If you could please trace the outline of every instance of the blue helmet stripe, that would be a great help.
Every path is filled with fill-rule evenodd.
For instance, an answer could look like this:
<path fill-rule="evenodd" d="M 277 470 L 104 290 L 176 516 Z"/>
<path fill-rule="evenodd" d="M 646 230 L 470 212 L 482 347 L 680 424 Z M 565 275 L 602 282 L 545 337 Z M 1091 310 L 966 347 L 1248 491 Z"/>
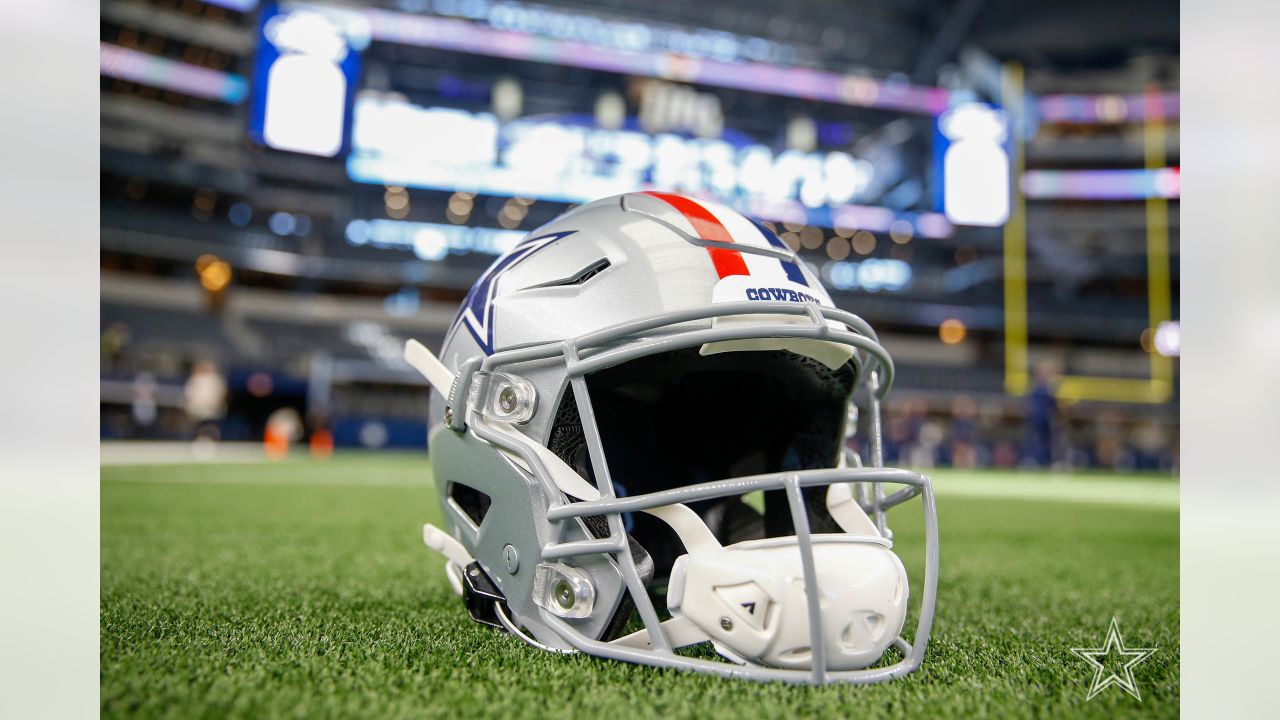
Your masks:
<path fill-rule="evenodd" d="M 796 261 L 779 260 L 788 280 L 808 287 L 808 283 Z M 749 218 L 770 245 L 778 249 L 789 250 L 787 246 L 775 233 L 753 218 Z"/>

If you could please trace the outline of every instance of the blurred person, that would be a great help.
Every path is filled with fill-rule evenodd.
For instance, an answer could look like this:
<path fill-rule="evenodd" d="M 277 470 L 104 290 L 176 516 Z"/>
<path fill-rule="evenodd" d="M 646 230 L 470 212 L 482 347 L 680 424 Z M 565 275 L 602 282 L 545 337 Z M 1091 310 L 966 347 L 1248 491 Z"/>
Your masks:
<path fill-rule="evenodd" d="M 1165 428 L 1157 421 L 1148 419 L 1141 422 L 1135 427 L 1131 437 L 1131 443 L 1135 456 L 1135 468 L 1145 470 L 1156 470 L 1169 465 L 1166 459 L 1168 444 Z"/>
<path fill-rule="evenodd" d="M 1112 409 L 1101 413 L 1098 417 L 1095 429 L 1094 453 L 1098 464 L 1105 468 L 1116 470 L 1127 470 L 1133 468 L 1133 456 L 1126 445 L 1124 428 L 1120 414 Z"/>
<path fill-rule="evenodd" d="M 1007 435 L 1008 423 L 1006 416 L 1007 410 L 1005 401 L 998 399 L 991 399 L 979 405 L 976 423 L 976 435 L 978 439 L 978 466 L 983 467 L 990 467 L 997 466 L 996 453 L 999 447 L 999 442 Z M 1015 458 L 1013 464 L 1016 464 L 1016 447 L 1014 451 Z"/>
<path fill-rule="evenodd" d="M 951 409 L 952 415 L 949 453 L 952 467 L 973 469 L 978 466 L 978 446 L 977 405 L 971 396 L 960 394 L 953 399 Z"/>
<path fill-rule="evenodd" d="M 133 425 L 133 436 L 138 439 L 148 439 L 152 437 L 158 415 L 157 394 L 157 382 L 151 373 L 143 371 L 136 376 L 131 387 L 132 392 L 130 406 Z"/>
<path fill-rule="evenodd" d="M 1059 373 L 1056 364 L 1051 361 L 1044 361 L 1036 367 L 1036 384 L 1027 397 L 1026 410 L 1025 437 L 1022 458 L 1022 463 L 1038 467 L 1049 467 L 1053 461 L 1053 451 L 1055 435 L 1059 421 L 1058 416 L 1059 410 L 1054 392 Z"/>
<path fill-rule="evenodd" d="M 264 449 L 268 458 L 273 461 L 278 461 L 283 459 L 287 456 L 290 446 L 303 438 L 303 425 L 299 413 L 293 407 L 285 406 L 275 410 L 268 416 L 264 432 Z"/>
<path fill-rule="evenodd" d="M 1077 403 L 1073 402 L 1065 405 L 1062 409 L 1063 415 L 1062 432 L 1058 440 L 1060 455 L 1057 465 L 1061 470 L 1066 471 L 1087 468 L 1093 465 L 1089 436 L 1090 418 Z"/>
<path fill-rule="evenodd" d="M 913 441 L 918 439 L 926 419 L 928 407 L 926 402 L 923 398 L 917 397 L 908 399 L 905 404 L 905 408 L 910 435 Z"/>
<path fill-rule="evenodd" d="M 116 370 L 125 365 L 130 339 L 130 332 L 127 324 L 120 322 L 114 322 L 102 331 L 100 342 L 100 356 L 103 370 Z"/>
<path fill-rule="evenodd" d="M 215 453 L 217 442 L 220 438 L 220 423 L 226 412 L 226 402 L 227 388 L 225 381 L 212 362 L 202 360 L 195 363 L 184 387 L 184 407 L 189 421 L 194 427 L 193 451 L 199 459 L 207 459 Z"/>
<path fill-rule="evenodd" d="M 1014 443 L 1006 441 L 999 441 L 995 446 L 992 452 L 992 466 L 1000 468 L 1012 468 L 1016 466 L 1018 461 L 1018 452 Z"/>
<path fill-rule="evenodd" d="M 935 466 L 946 435 L 944 428 L 940 422 L 930 420 L 922 422 L 920 430 L 908 456 L 907 463 L 910 467 L 925 468 L 930 468 Z"/>
<path fill-rule="evenodd" d="M 328 459 L 332 457 L 334 450 L 334 438 L 329 426 L 328 415 L 326 411 L 314 411 L 309 414 L 309 424 L 312 429 L 308 443 L 309 450 L 312 457 L 318 459 Z"/>
<path fill-rule="evenodd" d="M 891 404 L 886 409 L 887 420 L 883 441 L 883 447 L 884 459 L 886 463 L 901 463 L 905 458 L 913 439 L 905 407 L 901 404 Z"/>
<path fill-rule="evenodd" d="M 1071 443 L 1064 448 L 1065 452 L 1065 469 L 1071 471 L 1085 469 L 1092 465 L 1091 455 L 1087 447 L 1079 443 Z"/>
<path fill-rule="evenodd" d="M 331 431 L 326 428 L 318 428 L 312 432 L 309 442 L 309 449 L 312 457 L 317 459 L 326 460 L 332 457 L 334 450 L 334 439 Z"/>

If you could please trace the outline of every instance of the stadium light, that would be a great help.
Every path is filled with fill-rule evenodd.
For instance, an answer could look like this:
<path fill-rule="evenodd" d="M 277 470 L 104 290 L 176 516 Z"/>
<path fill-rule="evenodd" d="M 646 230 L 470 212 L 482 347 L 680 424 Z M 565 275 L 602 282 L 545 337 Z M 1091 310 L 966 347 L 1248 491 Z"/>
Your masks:
<path fill-rule="evenodd" d="M 940 323 L 939 328 L 939 339 L 945 344 L 950 345 L 954 345 L 963 341 L 967 334 L 967 329 L 965 325 L 961 320 L 954 318 L 948 318 Z"/>
<path fill-rule="evenodd" d="M 1180 321 L 1167 321 L 1159 324 L 1155 330 L 1153 338 L 1153 346 L 1155 351 L 1164 357 L 1179 357 L 1181 341 L 1180 334 Z"/>

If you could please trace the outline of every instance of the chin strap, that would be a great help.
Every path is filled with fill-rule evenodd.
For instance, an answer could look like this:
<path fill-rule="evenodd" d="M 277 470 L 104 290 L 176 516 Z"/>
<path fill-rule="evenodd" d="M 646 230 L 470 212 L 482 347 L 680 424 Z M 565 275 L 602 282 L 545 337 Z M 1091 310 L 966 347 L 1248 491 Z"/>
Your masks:
<path fill-rule="evenodd" d="M 447 398 L 454 382 L 455 376 L 434 354 L 417 340 L 410 339 L 406 343 L 404 351 L 404 359 L 428 381 L 434 389 Z"/>
<path fill-rule="evenodd" d="M 683 647 L 708 640 L 710 637 L 685 616 L 677 616 L 664 621 L 660 625 L 662 632 L 674 648 Z M 652 649 L 653 645 L 648 629 L 642 629 L 624 637 L 613 640 L 611 644 L 647 650 Z"/>
<path fill-rule="evenodd" d="M 876 537 L 881 536 L 880 532 L 855 498 L 852 483 L 837 483 L 829 486 L 826 494 L 825 503 L 829 513 L 843 531 L 849 534 Z M 848 467 L 848 455 L 842 452 L 837 463 L 838 468 Z"/>
<path fill-rule="evenodd" d="M 600 499 L 601 495 L 598 488 L 589 483 L 546 447 L 509 431 L 499 423 L 486 421 L 489 428 L 501 434 L 511 443 L 523 446 L 531 450 L 546 469 L 557 488 L 566 495 L 587 501 Z M 683 504 L 673 504 L 643 511 L 660 519 L 672 528 L 688 552 L 719 549 L 721 545 L 702 519 L 691 509 Z M 428 547 L 447 557 L 446 573 L 456 593 L 462 594 L 461 569 L 474 562 L 461 543 L 430 524 L 424 526 L 424 541 Z M 447 396 L 455 381 L 455 376 L 432 352 L 416 340 L 408 340 L 405 347 L 404 357 L 436 390 Z M 527 471 L 532 472 L 527 462 L 517 453 L 498 447 L 500 451 Z"/>
<path fill-rule="evenodd" d="M 489 422 L 490 428 L 504 435 L 513 443 L 522 445 L 532 450 L 547 470 L 558 489 L 570 496 L 583 500 L 596 500 L 600 498 L 599 490 L 585 480 L 546 447 L 509 432 L 498 423 Z M 698 515 L 684 504 L 674 504 L 644 511 L 666 522 L 677 534 L 689 552 L 704 549 L 713 549 L 721 547 L 714 535 Z M 447 397 L 455 381 L 455 376 L 433 353 L 419 342 L 411 339 L 405 343 L 404 359 L 414 368 L 439 392 Z M 424 527 L 424 536 L 428 546 L 449 557 L 450 561 L 464 568 L 472 560 L 468 557 L 466 562 L 460 562 L 427 539 Z M 502 452 L 527 471 L 533 472 L 527 462 L 517 454 L 499 447 Z M 465 550 L 451 538 L 432 526 L 426 526 L 457 546 L 457 550 L 465 554 Z"/>
<path fill-rule="evenodd" d="M 862 509 L 854 497 L 851 483 L 837 483 L 829 486 L 826 496 L 826 506 L 829 513 L 843 531 L 853 535 L 880 537 L 881 535 L 869 517 Z"/>
<path fill-rule="evenodd" d="M 561 654 L 576 654 L 578 650 L 556 648 L 539 642 L 526 633 L 521 627 L 508 617 L 501 603 L 495 603 L 495 613 L 502 626 L 506 631 L 527 643 L 543 651 Z"/>
<path fill-rule="evenodd" d="M 463 592 L 462 568 L 475 562 L 462 544 L 439 528 L 429 523 L 423 525 L 423 541 L 427 547 L 445 557 L 446 561 L 445 568 L 446 575 L 455 594 L 461 596 Z"/>
<path fill-rule="evenodd" d="M 664 521 L 677 535 L 688 552 L 720 548 L 721 544 L 698 514 L 681 502 L 642 511 Z M 514 443 L 520 443 L 531 449 L 546 469 L 557 488 L 567 495 L 586 501 L 598 500 L 601 496 L 599 489 L 585 480 L 562 460 L 544 446 L 514 435 L 490 422 L 490 428 L 505 435 Z M 524 460 L 516 454 L 504 450 L 508 457 L 528 471 L 532 471 Z"/>

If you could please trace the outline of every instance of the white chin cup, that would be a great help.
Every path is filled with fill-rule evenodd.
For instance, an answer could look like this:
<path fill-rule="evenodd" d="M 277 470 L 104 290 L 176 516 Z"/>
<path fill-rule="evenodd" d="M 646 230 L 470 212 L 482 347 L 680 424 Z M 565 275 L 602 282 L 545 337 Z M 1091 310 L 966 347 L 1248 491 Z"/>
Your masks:
<path fill-rule="evenodd" d="M 692 622 L 711 639 L 719 653 L 731 659 L 779 668 L 811 670 L 813 662 L 809 621 L 809 609 L 800 549 L 795 537 L 749 541 L 681 556 L 673 567 L 668 593 L 668 605 L 673 615 Z M 812 542 L 815 569 L 820 596 L 821 631 L 828 670 L 862 669 L 877 662 L 902 629 L 907 610 L 908 582 L 903 565 L 895 553 L 880 541 L 837 535 L 813 535 Z"/>

